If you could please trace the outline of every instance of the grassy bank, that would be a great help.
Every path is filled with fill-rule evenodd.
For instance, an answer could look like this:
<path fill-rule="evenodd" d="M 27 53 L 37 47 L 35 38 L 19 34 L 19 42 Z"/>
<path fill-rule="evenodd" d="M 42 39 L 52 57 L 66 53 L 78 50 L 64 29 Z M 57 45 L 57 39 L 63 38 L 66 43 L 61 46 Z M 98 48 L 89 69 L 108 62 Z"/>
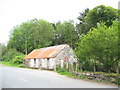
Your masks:
<path fill-rule="evenodd" d="M 89 81 L 102 83 L 116 85 L 120 85 L 120 76 L 119 78 L 120 74 L 112 73 L 97 72 L 79 72 L 82 74 L 75 73 L 77 74 L 68 71 L 63 68 L 61 69 L 62 68 L 57 68 L 57 70 L 56 70 L 60 75 L 64 75 L 69 77 L 77 79 L 81 79 Z"/>
<path fill-rule="evenodd" d="M 17 64 L 9 62 L 2 61 L 1 63 L 0 61 L 0 65 L 1 64 L 12 67 L 17 67 L 24 68 L 24 65 L 22 64 Z"/>

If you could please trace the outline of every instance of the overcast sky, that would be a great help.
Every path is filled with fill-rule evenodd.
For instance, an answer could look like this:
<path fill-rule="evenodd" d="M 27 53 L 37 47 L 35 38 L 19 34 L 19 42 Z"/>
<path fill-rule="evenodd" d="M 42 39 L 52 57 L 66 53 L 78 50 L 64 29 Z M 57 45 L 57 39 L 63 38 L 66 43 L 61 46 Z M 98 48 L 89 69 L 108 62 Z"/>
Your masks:
<path fill-rule="evenodd" d="M 67 21 L 71 19 L 77 22 L 77 19 L 75 19 L 79 16 L 79 12 L 84 11 L 84 9 L 88 8 L 91 9 L 99 5 L 102 5 L 111 6 L 117 9 L 118 7 L 118 1 L 120 0 L 0 0 L 0 43 L 7 43 L 7 42 L 9 39 L 10 32 L 13 27 L 22 23 L 22 22 L 26 22 L 26 21 L 34 18 L 47 20 L 49 22 L 53 22 L 62 21 L 66 20 Z"/>

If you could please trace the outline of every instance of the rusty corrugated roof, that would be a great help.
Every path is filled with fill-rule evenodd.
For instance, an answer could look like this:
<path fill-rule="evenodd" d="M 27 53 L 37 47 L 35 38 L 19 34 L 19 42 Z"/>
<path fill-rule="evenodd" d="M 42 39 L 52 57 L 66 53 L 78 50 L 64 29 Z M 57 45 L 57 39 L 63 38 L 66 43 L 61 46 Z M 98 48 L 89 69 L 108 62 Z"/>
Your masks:
<path fill-rule="evenodd" d="M 25 57 L 24 59 L 31 59 L 44 58 L 52 58 L 56 56 L 67 44 L 63 44 L 61 45 L 54 46 L 43 48 L 42 48 L 34 50 L 26 56 Z"/>

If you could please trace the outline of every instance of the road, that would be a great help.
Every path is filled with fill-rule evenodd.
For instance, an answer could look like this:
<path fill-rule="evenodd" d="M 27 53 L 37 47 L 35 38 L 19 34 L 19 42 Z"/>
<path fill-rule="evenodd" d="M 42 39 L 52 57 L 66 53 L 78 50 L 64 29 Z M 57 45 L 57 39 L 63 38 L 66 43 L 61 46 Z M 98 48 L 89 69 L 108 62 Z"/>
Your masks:
<path fill-rule="evenodd" d="M 1 79 L 0 80 L 1 85 L 0 87 L 5 88 L 117 88 L 117 86 L 110 85 L 106 84 L 104 84 L 93 82 L 81 80 L 74 79 L 61 75 L 60 75 L 55 72 L 50 71 L 38 70 L 22 68 L 11 67 L 5 66 L 1 66 L 0 64 L 0 78 L 3 78 Z M 2 72 L 2 76 L 1 74 Z"/>

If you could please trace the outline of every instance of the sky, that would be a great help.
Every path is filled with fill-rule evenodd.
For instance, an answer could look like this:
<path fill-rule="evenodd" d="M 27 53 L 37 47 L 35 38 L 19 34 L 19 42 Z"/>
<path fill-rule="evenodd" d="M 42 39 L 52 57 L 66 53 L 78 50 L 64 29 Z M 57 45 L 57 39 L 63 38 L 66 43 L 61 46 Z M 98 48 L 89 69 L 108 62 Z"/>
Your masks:
<path fill-rule="evenodd" d="M 49 22 L 54 23 L 58 21 L 65 21 L 74 20 L 75 24 L 76 23 L 78 22 L 77 17 L 79 16 L 79 12 L 81 12 L 85 9 L 87 8 L 92 9 L 97 6 L 100 5 L 112 6 L 112 7 L 117 9 L 118 8 L 118 4 L 119 0 L 0 0 L 0 43 L 8 44 L 7 43 L 9 39 L 9 36 L 11 31 L 14 26 L 19 25 L 23 22 L 25 22 L 31 19 L 37 18 L 38 19 L 43 19 Z"/>

